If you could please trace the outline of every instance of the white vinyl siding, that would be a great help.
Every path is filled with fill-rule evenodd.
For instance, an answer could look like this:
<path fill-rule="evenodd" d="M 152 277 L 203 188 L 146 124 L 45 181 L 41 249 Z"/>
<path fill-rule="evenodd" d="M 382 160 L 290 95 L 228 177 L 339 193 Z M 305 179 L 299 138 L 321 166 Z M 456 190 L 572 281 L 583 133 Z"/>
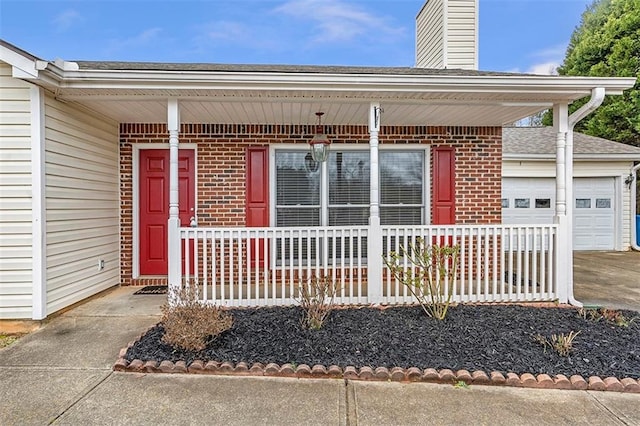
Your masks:
<path fill-rule="evenodd" d="M 12 77 L 12 70 L 10 66 L 0 62 L 0 250 L 0 318 L 8 319 L 15 318 L 32 318 L 32 215 L 31 184 L 32 175 L 31 154 L 31 86 L 27 83 Z"/>
<path fill-rule="evenodd" d="M 606 177 L 619 178 L 615 181 L 621 186 L 621 199 L 611 200 L 616 211 L 615 216 L 616 223 L 615 230 L 618 234 L 615 240 L 622 242 L 616 249 L 626 250 L 630 249 L 631 212 L 630 190 L 628 186 L 620 183 L 629 173 L 633 163 L 629 161 L 581 161 L 577 160 L 574 164 L 574 178 L 589 178 Z M 554 160 L 542 161 L 519 161 L 510 159 L 503 161 L 503 177 L 518 177 L 523 178 L 542 177 L 555 178 L 555 164 Z M 577 194 L 574 187 L 574 199 Z"/>
<path fill-rule="evenodd" d="M 440 69 L 445 67 L 445 61 L 444 10 L 444 0 L 427 0 L 416 19 L 416 66 L 420 68 L 433 68 Z"/>
<path fill-rule="evenodd" d="M 457 0 L 453 1 L 449 0 L 447 2 L 446 53 L 445 68 L 477 69 L 477 13 L 476 4 L 477 0 Z"/>
<path fill-rule="evenodd" d="M 47 314 L 52 313 L 119 283 L 119 210 L 118 127 L 115 123 L 47 96 L 45 100 L 45 119 L 46 209 Z M 100 260 L 104 260 L 104 270 L 99 270 L 98 265 Z"/>
<path fill-rule="evenodd" d="M 441 68 L 478 69 L 477 49 L 478 45 L 477 32 L 477 0 L 427 0 L 416 19 L 416 66 L 420 68 Z"/>

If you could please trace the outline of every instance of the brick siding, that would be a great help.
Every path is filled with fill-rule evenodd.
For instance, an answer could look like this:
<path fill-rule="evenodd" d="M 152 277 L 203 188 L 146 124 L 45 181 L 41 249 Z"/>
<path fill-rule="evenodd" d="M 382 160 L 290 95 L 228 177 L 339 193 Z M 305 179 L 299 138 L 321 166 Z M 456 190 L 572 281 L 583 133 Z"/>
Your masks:
<path fill-rule="evenodd" d="M 245 226 L 245 153 L 247 147 L 282 143 L 306 145 L 315 130 L 315 125 L 235 125 L 213 124 L 182 124 L 179 137 L 181 143 L 197 144 L 197 204 L 199 225 L 205 227 Z M 381 144 L 422 144 L 454 147 L 456 151 L 456 224 L 496 224 L 501 222 L 501 197 L 502 131 L 500 127 L 428 126 L 382 126 L 379 138 Z M 167 283 L 165 278 L 132 279 L 133 179 L 133 144 L 158 143 L 168 143 L 168 132 L 165 124 L 125 124 L 120 124 L 120 161 L 121 281 L 122 285 L 159 284 Z M 341 125 L 337 126 L 325 126 L 325 131 L 332 142 L 368 145 L 369 135 L 367 126 Z"/>

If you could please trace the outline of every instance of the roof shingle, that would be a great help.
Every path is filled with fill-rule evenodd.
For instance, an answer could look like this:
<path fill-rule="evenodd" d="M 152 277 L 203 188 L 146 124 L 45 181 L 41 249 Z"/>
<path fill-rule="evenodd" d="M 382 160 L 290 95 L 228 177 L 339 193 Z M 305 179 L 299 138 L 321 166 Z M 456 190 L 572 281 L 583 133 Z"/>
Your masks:
<path fill-rule="evenodd" d="M 507 127 L 503 128 L 503 153 L 514 155 L 551 155 L 555 154 L 556 148 L 556 133 L 553 127 Z M 574 131 L 574 154 L 594 155 L 601 154 L 624 154 L 635 155 L 640 161 L 640 148 L 633 146 L 609 140 L 580 133 Z"/>

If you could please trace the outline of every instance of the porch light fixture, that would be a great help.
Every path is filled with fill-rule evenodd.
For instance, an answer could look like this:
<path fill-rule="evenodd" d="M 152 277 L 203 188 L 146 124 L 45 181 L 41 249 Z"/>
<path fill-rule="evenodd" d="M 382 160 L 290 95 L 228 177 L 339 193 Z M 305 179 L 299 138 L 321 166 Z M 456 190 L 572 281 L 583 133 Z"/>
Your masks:
<path fill-rule="evenodd" d="M 309 143 L 310 147 L 310 151 L 312 159 L 317 162 L 323 162 L 327 160 L 328 155 L 329 151 L 330 143 L 327 136 L 323 131 L 323 127 L 321 123 L 321 118 L 324 112 L 315 112 L 318 122 L 316 126 L 316 131 L 312 139 Z"/>
<path fill-rule="evenodd" d="M 629 174 L 626 178 L 624 182 L 630 189 L 634 180 L 634 176 L 633 174 Z"/>
<path fill-rule="evenodd" d="M 304 160 L 305 164 L 305 167 L 307 171 L 313 173 L 318 171 L 319 167 L 319 163 L 313 159 L 311 154 L 309 151 L 305 156 Z"/>

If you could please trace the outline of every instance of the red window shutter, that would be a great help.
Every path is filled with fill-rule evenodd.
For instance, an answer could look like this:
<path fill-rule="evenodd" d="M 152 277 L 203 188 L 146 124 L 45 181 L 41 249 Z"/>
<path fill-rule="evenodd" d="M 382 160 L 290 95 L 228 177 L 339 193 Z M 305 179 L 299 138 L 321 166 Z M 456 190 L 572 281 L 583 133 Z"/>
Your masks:
<path fill-rule="evenodd" d="M 264 227 L 269 226 L 269 187 L 268 164 L 268 147 L 260 146 L 262 147 L 248 147 L 246 154 L 246 227 Z M 264 239 L 252 239 L 248 242 L 251 267 L 265 268 L 266 255 L 269 251 L 269 243 Z"/>
<path fill-rule="evenodd" d="M 269 226 L 269 189 L 268 166 L 268 147 L 260 146 L 262 147 L 248 147 L 246 154 L 246 226 L 253 227 Z"/>
<path fill-rule="evenodd" d="M 433 167 L 432 172 L 433 194 L 432 201 L 432 224 L 455 224 L 455 150 L 451 147 L 434 147 L 432 150 Z"/>

